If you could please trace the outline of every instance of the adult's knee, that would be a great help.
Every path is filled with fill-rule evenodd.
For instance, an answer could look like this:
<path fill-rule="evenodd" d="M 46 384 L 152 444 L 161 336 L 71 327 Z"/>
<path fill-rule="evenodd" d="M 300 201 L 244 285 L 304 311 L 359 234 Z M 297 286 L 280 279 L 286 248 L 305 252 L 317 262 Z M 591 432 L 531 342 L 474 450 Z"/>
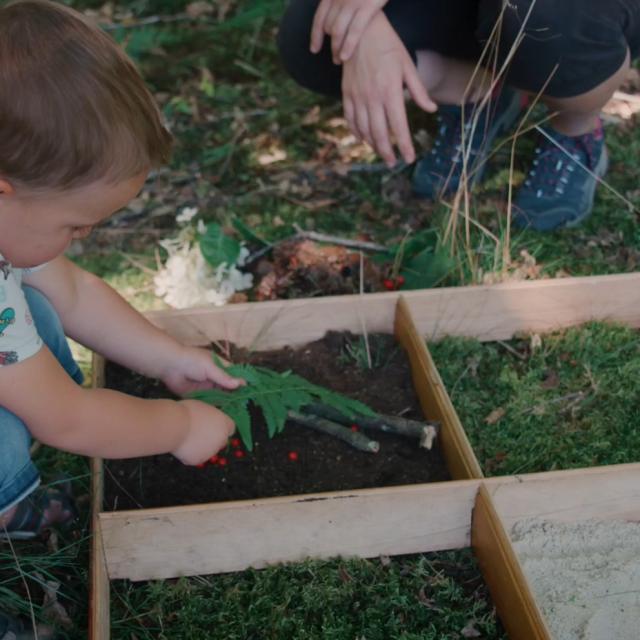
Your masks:
<path fill-rule="evenodd" d="M 529 92 L 557 98 L 567 98 L 584 94 L 605 82 L 622 66 L 627 53 L 622 17 L 615 7 L 607 10 L 605 4 L 589 12 L 582 10 L 579 0 L 569 0 L 560 3 L 555 0 L 511 0 L 507 3 L 497 0 L 483 0 L 478 32 L 479 39 L 486 43 L 494 26 L 500 65 L 508 61 L 507 80 L 517 87 Z"/>
<path fill-rule="evenodd" d="M 283 65 L 291 77 L 300 85 L 313 91 L 327 95 L 340 96 L 341 68 L 332 62 L 329 40 L 325 38 L 324 46 L 318 54 L 311 53 L 309 48 L 311 29 L 316 9 L 318 5 L 318 0 L 291 0 L 281 20 L 277 41 L 278 47 Z"/>

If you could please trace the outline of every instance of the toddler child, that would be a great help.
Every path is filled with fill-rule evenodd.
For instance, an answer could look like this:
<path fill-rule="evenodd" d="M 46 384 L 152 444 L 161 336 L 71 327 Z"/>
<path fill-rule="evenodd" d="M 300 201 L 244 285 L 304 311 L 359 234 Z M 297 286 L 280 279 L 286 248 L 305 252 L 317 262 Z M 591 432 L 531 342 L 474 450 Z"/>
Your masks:
<path fill-rule="evenodd" d="M 171 140 L 151 96 L 131 61 L 109 37 L 70 8 L 44 0 L 20 0 L 0 7 L 0 535 L 23 539 L 37 535 L 43 527 L 71 518 L 74 509 L 67 495 L 59 489 L 38 490 L 39 474 L 28 453 L 32 436 L 48 446 L 83 455 L 116 458 L 171 453 L 186 465 L 198 465 L 224 447 L 234 428 L 232 420 L 215 408 L 194 400 L 144 400 L 106 389 L 81 388 L 82 375 L 70 353 L 65 334 L 114 361 L 163 381 L 176 395 L 215 385 L 231 390 L 244 383 L 216 368 L 208 351 L 184 346 L 152 325 L 99 278 L 78 267 L 63 255 L 73 238 L 81 238 L 137 195 L 150 169 L 168 160 Z M 0 638 L 10 637 L 12 621 L 0 613 Z"/>

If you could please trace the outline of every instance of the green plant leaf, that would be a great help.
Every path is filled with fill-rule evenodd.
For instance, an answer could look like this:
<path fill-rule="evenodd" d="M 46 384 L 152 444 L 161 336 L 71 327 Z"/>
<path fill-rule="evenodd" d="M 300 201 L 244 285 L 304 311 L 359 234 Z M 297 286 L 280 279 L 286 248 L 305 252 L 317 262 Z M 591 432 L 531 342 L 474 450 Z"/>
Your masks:
<path fill-rule="evenodd" d="M 286 422 L 289 411 L 299 411 L 302 407 L 318 400 L 332 406 L 344 414 L 355 418 L 359 415 L 370 416 L 376 415 L 369 407 L 358 401 L 314 384 L 291 372 L 279 373 L 269 369 L 245 364 L 233 364 L 224 369 L 231 375 L 244 378 L 248 384 L 232 392 L 216 389 L 203 390 L 192 393 L 190 397 L 209 403 L 217 407 L 235 421 L 240 436 L 246 448 L 251 451 L 253 447 L 253 442 L 248 404 L 252 403 L 262 411 L 270 438 L 283 430 Z M 216 365 L 221 366 L 221 361 L 215 356 Z"/>
<path fill-rule="evenodd" d="M 210 167 L 227 158 L 228 155 L 232 152 L 234 145 L 230 143 L 227 143 L 213 148 L 207 149 L 203 152 L 203 156 L 202 164 L 206 167 Z"/>
<path fill-rule="evenodd" d="M 404 282 L 403 289 L 417 289 L 434 287 L 438 284 L 449 274 L 453 267 L 454 263 L 450 256 L 443 251 L 434 252 L 432 249 L 428 248 L 423 250 L 405 263 L 400 273 L 404 278 Z"/>
<path fill-rule="evenodd" d="M 244 239 L 245 241 L 254 243 L 263 247 L 270 246 L 270 243 L 260 236 L 258 235 L 239 218 L 235 216 L 232 220 L 232 225 Z"/>
<path fill-rule="evenodd" d="M 230 265 L 235 264 L 240 252 L 241 244 L 236 240 L 226 235 L 219 224 L 215 223 L 209 223 L 206 228 L 206 232 L 199 237 L 199 243 L 201 252 L 204 257 L 213 267 L 217 267 L 223 263 Z"/>
<path fill-rule="evenodd" d="M 246 447 L 250 452 L 253 448 L 253 443 L 250 414 L 248 408 L 248 401 L 246 398 L 244 401 L 237 404 L 237 408 L 233 412 L 233 418 L 235 422 L 237 430 Z"/>

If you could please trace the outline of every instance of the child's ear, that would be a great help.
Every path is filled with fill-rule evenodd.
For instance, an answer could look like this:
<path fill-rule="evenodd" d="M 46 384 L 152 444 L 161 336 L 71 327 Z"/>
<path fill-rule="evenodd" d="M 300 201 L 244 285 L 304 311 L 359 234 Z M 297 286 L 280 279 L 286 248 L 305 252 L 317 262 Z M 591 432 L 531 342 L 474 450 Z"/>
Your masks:
<path fill-rule="evenodd" d="M 6 180 L 0 177 L 0 196 L 10 196 L 14 194 L 15 190 L 12 184 Z"/>

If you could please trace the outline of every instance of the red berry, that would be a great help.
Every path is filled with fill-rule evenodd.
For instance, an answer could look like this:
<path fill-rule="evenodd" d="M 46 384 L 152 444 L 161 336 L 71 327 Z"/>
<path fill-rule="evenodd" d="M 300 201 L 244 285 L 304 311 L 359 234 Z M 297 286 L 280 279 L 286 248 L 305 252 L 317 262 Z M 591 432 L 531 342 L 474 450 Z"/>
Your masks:
<path fill-rule="evenodd" d="M 298 457 L 298 453 L 295 451 L 290 451 L 288 454 L 288 459 L 293 462 L 297 461 L 299 456 Z"/>
<path fill-rule="evenodd" d="M 405 282 L 405 278 L 401 275 L 399 275 L 396 279 L 395 283 L 397 287 L 397 288 L 401 288 L 404 284 Z"/>
<path fill-rule="evenodd" d="M 205 463 L 200 463 L 202 464 L 196 464 L 197 468 L 201 469 L 205 467 Z"/>
<path fill-rule="evenodd" d="M 216 464 L 219 462 L 219 456 L 217 455 L 213 455 L 209 460 L 210 463 L 215 465 Z"/>
<path fill-rule="evenodd" d="M 245 456 L 245 452 L 244 451 L 240 449 L 236 449 L 233 453 L 234 456 L 239 459 L 244 457 Z"/>
<path fill-rule="evenodd" d="M 226 466 L 228 461 L 227 460 L 225 457 L 219 457 L 218 460 L 218 465 L 221 466 Z"/>
<path fill-rule="evenodd" d="M 395 284 L 393 280 L 387 278 L 383 280 L 383 284 L 384 288 L 391 291 L 395 289 Z"/>
<path fill-rule="evenodd" d="M 231 446 L 235 448 L 237 448 L 241 446 L 241 443 L 240 439 L 236 438 L 232 438 L 230 441 Z"/>
<path fill-rule="evenodd" d="M 355 432 L 359 431 L 359 426 L 356 424 L 352 424 L 350 428 L 351 428 L 351 431 Z"/>

